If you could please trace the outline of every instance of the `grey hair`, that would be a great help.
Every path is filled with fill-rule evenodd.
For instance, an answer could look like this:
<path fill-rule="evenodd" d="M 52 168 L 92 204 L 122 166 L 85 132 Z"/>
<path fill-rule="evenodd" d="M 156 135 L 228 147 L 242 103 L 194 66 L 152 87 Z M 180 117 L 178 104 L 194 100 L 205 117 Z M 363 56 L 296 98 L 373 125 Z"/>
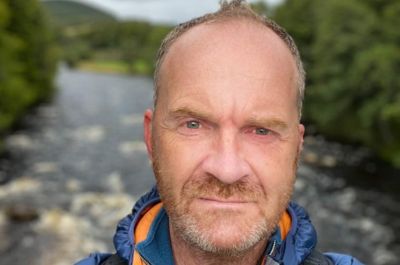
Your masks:
<path fill-rule="evenodd" d="M 173 29 L 169 33 L 162 42 L 157 54 L 154 75 L 154 107 L 156 107 L 158 97 L 160 69 L 166 55 L 171 46 L 175 43 L 177 39 L 190 29 L 201 24 L 210 23 L 227 19 L 244 18 L 260 23 L 270 29 L 281 38 L 289 49 L 295 60 L 298 72 L 296 84 L 298 92 L 297 99 L 297 105 L 299 117 L 301 117 L 303 98 L 304 100 L 305 80 L 305 72 L 298 49 L 292 37 L 287 33 L 285 29 L 278 25 L 276 22 L 265 16 L 260 15 L 253 11 L 248 3 L 244 0 L 222 0 L 220 3 L 220 9 L 215 12 L 206 14 L 178 25 Z"/>

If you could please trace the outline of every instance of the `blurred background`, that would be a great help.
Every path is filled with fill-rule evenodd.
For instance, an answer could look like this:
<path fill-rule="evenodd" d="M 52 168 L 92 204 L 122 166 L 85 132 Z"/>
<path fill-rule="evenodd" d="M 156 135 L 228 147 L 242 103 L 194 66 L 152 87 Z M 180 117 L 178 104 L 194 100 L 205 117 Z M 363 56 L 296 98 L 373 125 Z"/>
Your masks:
<path fill-rule="evenodd" d="M 112 238 L 117 221 L 129 213 L 134 201 L 151 187 L 154 182 L 142 138 L 142 112 L 151 105 L 154 57 L 161 40 L 174 25 L 218 8 L 218 0 L 82 0 L 78 1 L 0 0 L 0 261 L 0 265 L 38 264 L 67 265 L 96 251 L 113 251 Z M 351 253 L 367 264 L 390 265 L 400 264 L 400 4 L 398 0 L 287 0 L 263 1 L 250 1 L 256 11 L 274 19 L 290 32 L 300 48 L 307 72 L 307 83 L 303 122 L 307 128 L 304 151 L 296 183 L 295 200 L 308 209 L 319 234 L 319 250 Z"/>

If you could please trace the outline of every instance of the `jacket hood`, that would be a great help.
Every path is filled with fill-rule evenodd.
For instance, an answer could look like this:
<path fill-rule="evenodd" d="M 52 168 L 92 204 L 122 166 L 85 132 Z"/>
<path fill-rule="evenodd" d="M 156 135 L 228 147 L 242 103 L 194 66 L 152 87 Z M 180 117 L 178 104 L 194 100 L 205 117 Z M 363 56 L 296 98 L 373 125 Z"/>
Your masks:
<path fill-rule="evenodd" d="M 135 204 L 133 208 L 131 213 L 121 220 L 117 226 L 113 241 L 114 242 L 114 246 L 119 256 L 129 261 L 131 261 L 134 248 L 135 244 L 133 234 L 134 236 L 134 229 L 140 218 L 150 207 L 161 201 L 157 190 L 155 185 L 151 190 L 140 198 Z"/>
<path fill-rule="evenodd" d="M 283 243 L 284 248 L 281 254 L 280 260 L 284 262 L 284 264 L 298 264 L 302 262 L 311 252 L 316 246 L 317 242 L 317 236 L 315 228 L 312 224 L 308 214 L 305 209 L 291 201 L 287 209 L 292 218 L 292 225 L 287 237 Z"/>

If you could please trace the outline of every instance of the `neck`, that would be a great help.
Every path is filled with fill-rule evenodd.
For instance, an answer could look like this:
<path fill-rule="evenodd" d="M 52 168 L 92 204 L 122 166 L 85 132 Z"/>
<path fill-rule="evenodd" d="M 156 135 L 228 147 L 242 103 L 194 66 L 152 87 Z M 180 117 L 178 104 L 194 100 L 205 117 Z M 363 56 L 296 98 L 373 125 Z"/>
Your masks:
<path fill-rule="evenodd" d="M 180 265 L 215 265 L 219 264 L 242 265 L 255 265 L 259 264 L 259 262 L 264 252 L 266 247 L 267 241 L 266 239 L 259 242 L 257 244 L 247 251 L 245 251 L 233 256 L 229 256 L 207 252 L 200 249 L 186 242 L 179 234 L 174 232 L 173 228 L 170 225 L 170 230 L 171 242 L 175 263 L 175 264 Z"/>

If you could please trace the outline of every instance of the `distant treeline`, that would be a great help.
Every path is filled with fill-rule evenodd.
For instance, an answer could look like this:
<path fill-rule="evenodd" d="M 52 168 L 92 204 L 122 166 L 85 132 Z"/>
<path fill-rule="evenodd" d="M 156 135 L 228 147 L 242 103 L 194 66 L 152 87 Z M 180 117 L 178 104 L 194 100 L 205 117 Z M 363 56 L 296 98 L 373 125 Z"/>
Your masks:
<path fill-rule="evenodd" d="M 119 67 L 116 71 L 121 70 L 124 72 L 134 74 L 144 74 L 149 75 L 153 73 L 154 58 L 161 41 L 172 27 L 160 25 L 156 26 L 146 22 L 139 22 L 131 21 L 129 22 L 100 22 L 92 24 L 85 24 L 77 26 L 68 26 L 59 31 L 58 39 L 63 48 L 63 58 L 69 66 L 76 66 L 81 63 L 93 62 L 100 66 L 109 67 L 111 71 L 113 67 Z"/>
<path fill-rule="evenodd" d="M 273 10 L 261 2 L 253 5 L 258 12 L 265 13 L 283 25 L 292 35 L 300 48 L 307 72 L 306 98 L 304 108 L 304 121 L 320 133 L 337 140 L 365 145 L 376 151 L 379 155 L 400 167 L 400 0 L 287 0 Z M 129 73 L 151 74 L 154 67 L 154 57 L 161 41 L 171 27 L 140 22 L 131 22 L 105 21 L 92 24 L 70 25 L 64 26 L 59 31 L 58 40 L 62 44 L 64 60 L 72 66 L 93 62 L 92 67 L 97 65 L 122 70 Z"/>
<path fill-rule="evenodd" d="M 61 0 L 54 0 L 41 2 L 49 14 L 60 48 L 62 60 L 64 61 L 71 67 L 85 68 L 91 70 L 98 70 L 108 72 L 151 75 L 154 68 L 154 58 L 161 41 L 172 27 L 167 25 L 153 25 L 148 22 L 136 21 L 119 21 L 111 15 L 93 7 L 78 2 Z"/>
<path fill-rule="evenodd" d="M 41 6 L 37 0 L 2 0 L 0 3 L 0 138 L 25 112 L 29 108 L 41 101 L 48 99 L 53 92 L 53 79 L 56 68 L 56 57 L 52 39 L 46 23 L 46 19 L 42 11 Z"/>

